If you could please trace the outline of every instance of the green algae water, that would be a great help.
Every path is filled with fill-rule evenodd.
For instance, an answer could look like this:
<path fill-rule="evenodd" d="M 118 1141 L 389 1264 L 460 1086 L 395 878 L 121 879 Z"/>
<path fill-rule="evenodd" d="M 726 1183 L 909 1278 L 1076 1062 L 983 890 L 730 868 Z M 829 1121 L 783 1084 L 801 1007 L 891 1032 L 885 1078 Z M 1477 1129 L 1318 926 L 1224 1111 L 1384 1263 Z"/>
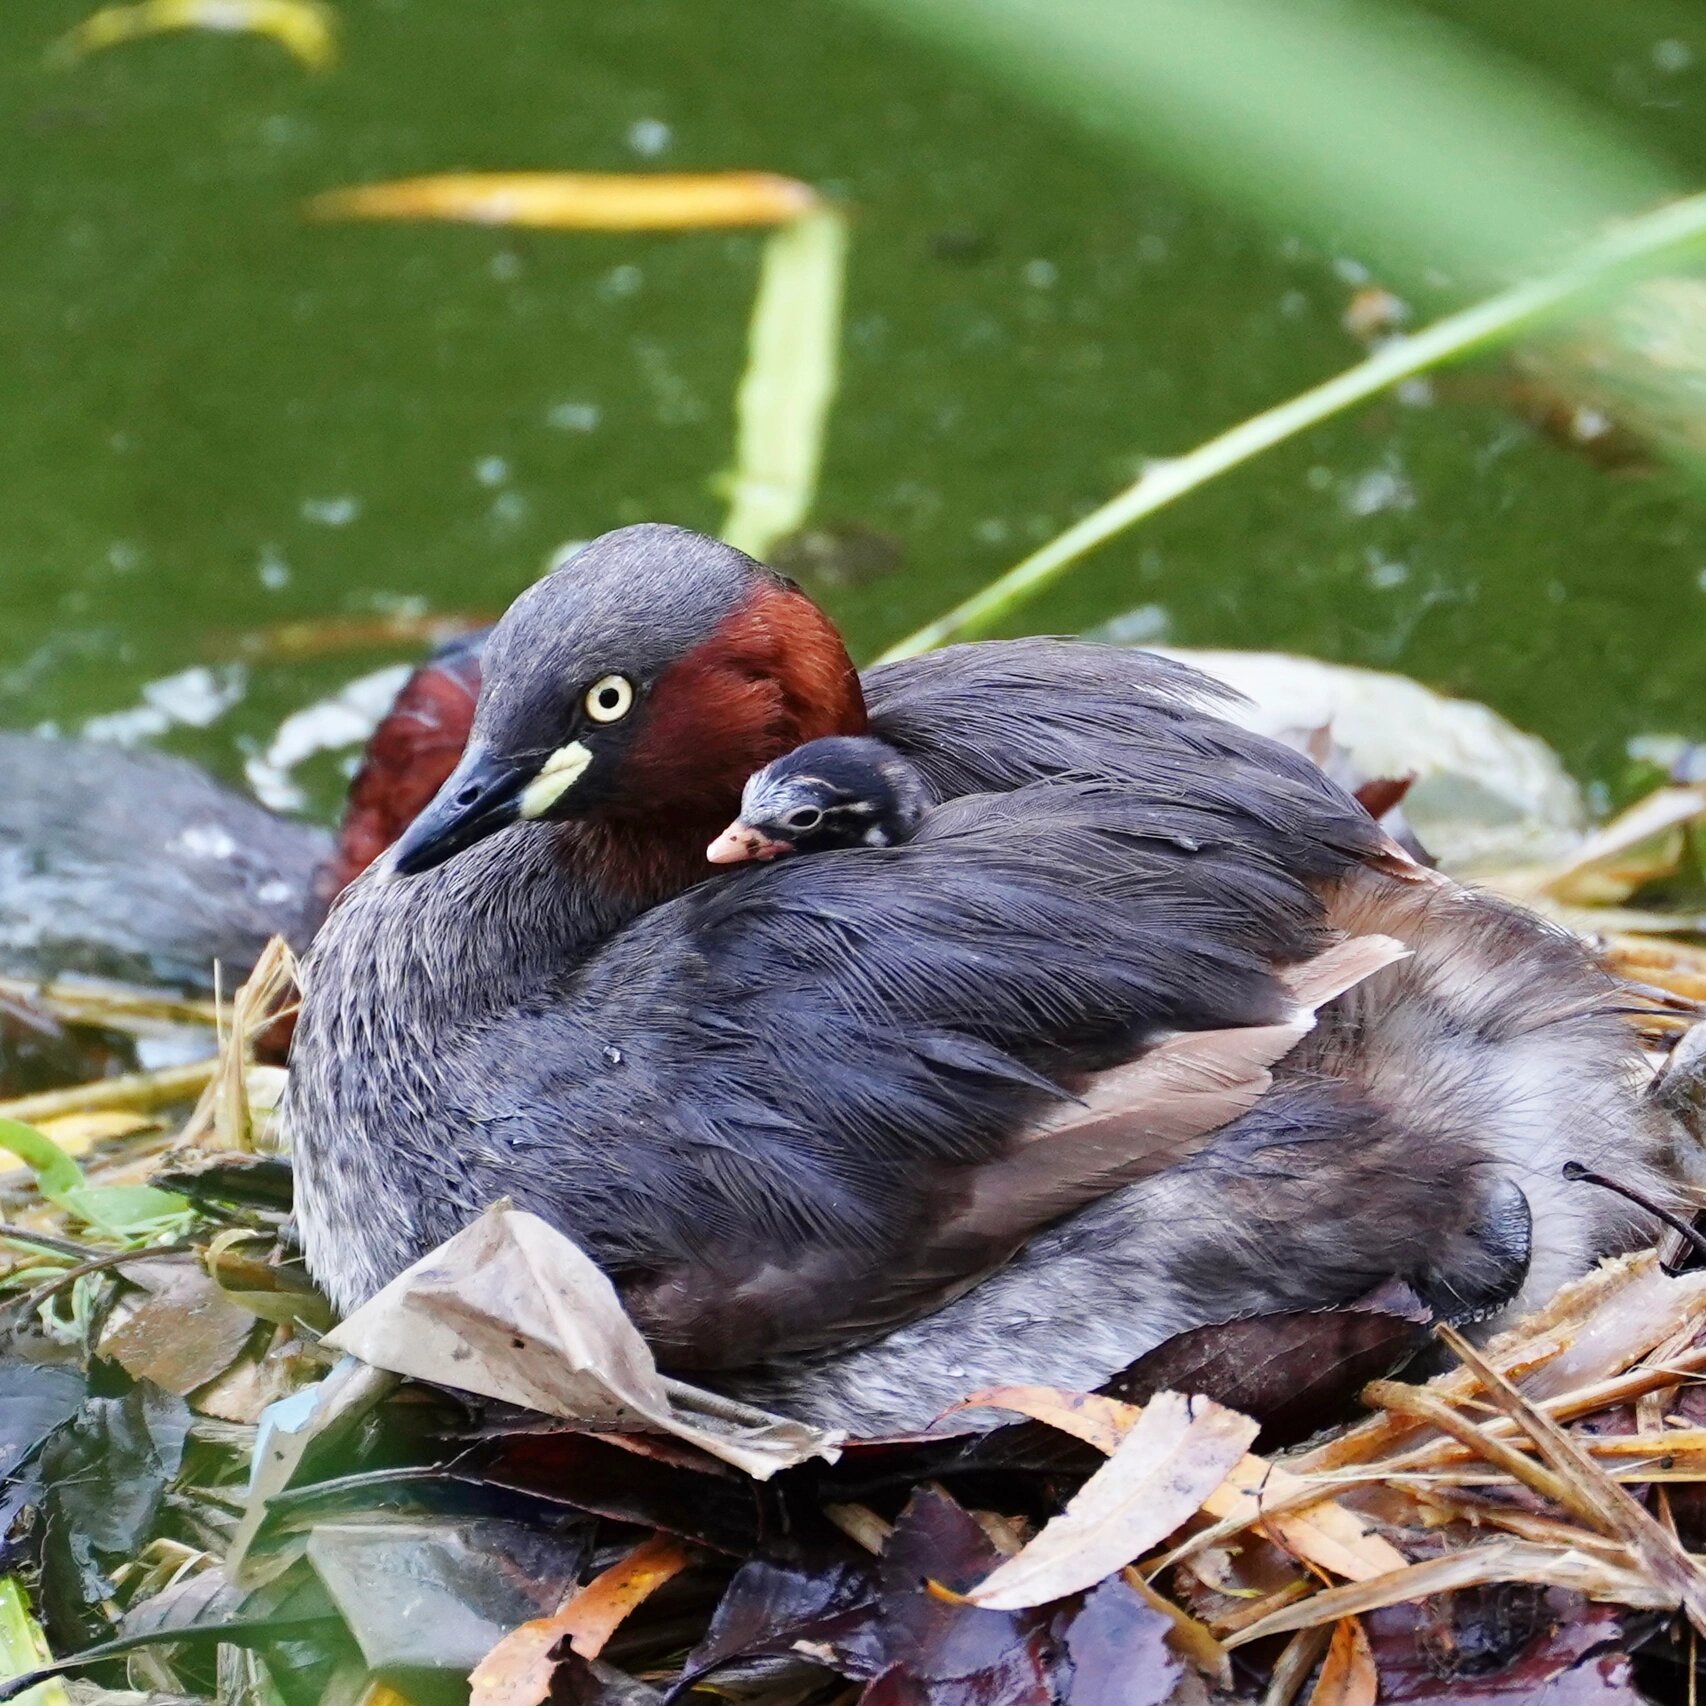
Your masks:
<path fill-rule="evenodd" d="M 371 0 L 342 7 L 338 65 L 313 76 L 269 39 L 199 32 L 159 36 L 60 67 L 47 50 L 91 8 L 74 0 L 35 0 L 8 16 L 0 72 L 0 725 L 152 741 L 325 815 L 340 788 L 341 737 L 420 643 L 396 635 L 432 615 L 493 614 L 566 543 L 642 517 L 717 528 L 762 235 L 738 232 L 625 235 L 303 220 L 306 198 L 348 184 L 450 170 L 772 170 L 808 180 L 847 205 L 852 226 L 840 373 L 812 525 L 788 559 L 867 656 L 976 588 L 1142 470 L 1358 359 L 1345 314 L 1370 280 L 1359 258 L 1260 230 L 1139 170 L 1012 92 L 824 0 L 651 0 L 477 8 L 436 0 Z M 1399 671 L 1489 703 L 1554 743 L 1579 775 L 1615 786 L 1642 736 L 1706 737 L 1706 502 L 1677 475 L 1588 457 L 1547 435 L 1494 369 L 1432 380 L 1267 457 L 1116 542 L 1021 618 L 1028 626 L 1194 645 L 1287 649 Z M 1577 33 L 1501 18 L 1499 50 L 1533 59 L 1692 181 L 1706 181 L 1706 30 L 1684 10 L 1642 3 Z"/>

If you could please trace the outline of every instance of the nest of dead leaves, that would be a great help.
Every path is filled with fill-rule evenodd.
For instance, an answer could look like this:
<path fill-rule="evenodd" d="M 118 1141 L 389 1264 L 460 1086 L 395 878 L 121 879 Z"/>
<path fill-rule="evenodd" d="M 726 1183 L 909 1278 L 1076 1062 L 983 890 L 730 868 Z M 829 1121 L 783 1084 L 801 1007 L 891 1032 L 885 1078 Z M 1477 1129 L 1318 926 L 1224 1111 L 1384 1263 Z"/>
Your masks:
<path fill-rule="evenodd" d="M 975 1395 L 940 1438 L 834 1441 L 663 1381 L 566 1256 L 515 1216 L 487 1216 L 470 1274 L 504 1261 L 571 1263 L 551 1276 L 574 1300 L 560 1320 L 525 1323 L 560 1358 L 560 1381 L 504 1366 L 506 1284 L 489 1286 L 490 1354 L 454 1385 L 431 1380 L 432 1300 L 326 1343 L 330 1319 L 284 1237 L 290 1175 L 266 1139 L 278 1074 L 252 1060 L 290 980 L 279 952 L 218 1012 L 135 992 L 56 986 L 0 994 L 54 1021 L 133 1038 L 219 1025 L 219 1056 L 0 1104 L 0 1143 L 24 1164 L 0 1182 L 0 1697 L 40 1701 L 429 1702 L 471 1693 L 482 1706 L 736 1699 L 757 1706 L 1052 1706 L 1217 1701 L 1691 1701 L 1706 1601 L 1706 1276 L 1651 1251 L 1605 1266 L 1486 1348 L 1468 1346 L 1395 1287 L 1342 1311 L 1230 1323 L 1169 1341 L 1097 1396 L 1018 1387 Z M 1706 953 L 1646 932 L 1612 944 L 1627 974 L 1684 998 L 1706 991 Z M 1681 999 L 1651 1037 L 1660 1051 L 1685 1028 Z"/>

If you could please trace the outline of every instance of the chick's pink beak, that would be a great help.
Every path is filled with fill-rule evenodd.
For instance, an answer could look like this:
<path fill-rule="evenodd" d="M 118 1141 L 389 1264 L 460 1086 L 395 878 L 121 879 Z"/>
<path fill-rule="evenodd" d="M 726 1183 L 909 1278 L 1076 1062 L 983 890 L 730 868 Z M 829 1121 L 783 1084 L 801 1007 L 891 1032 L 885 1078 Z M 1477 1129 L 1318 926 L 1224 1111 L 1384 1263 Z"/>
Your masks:
<path fill-rule="evenodd" d="M 721 833 L 707 848 L 708 862 L 721 865 L 752 861 L 767 861 L 789 851 L 787 843 L 769 838 L 738 819 Z"/>

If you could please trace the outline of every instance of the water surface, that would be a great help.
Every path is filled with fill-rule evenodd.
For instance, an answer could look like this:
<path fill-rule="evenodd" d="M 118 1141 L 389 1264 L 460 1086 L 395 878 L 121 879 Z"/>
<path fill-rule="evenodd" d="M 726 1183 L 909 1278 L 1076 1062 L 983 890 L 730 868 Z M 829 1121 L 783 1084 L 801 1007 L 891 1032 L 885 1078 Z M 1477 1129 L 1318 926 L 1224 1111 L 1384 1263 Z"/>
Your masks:
<path fill-rule="evenodd" d="M 9 378 L 0 385 L 0 723 L 151 738 L 237 776 L 288 715 L 409 654 L 384 642 L 281 657 L 254 642 L 290 621 L 498 609 L 566 541 L 647 516 L 714 529 L 760 238 L 746 234 L 614 237 L 427 226 L 337 227 L 303 222 L 302 199 L 346 182 L 452 169 L 767 167 L 823 184 L 855 209 L 842 377 L 816 520 L 864 542 L 855 567 L 813 583 L 866 653 L 964 595 L 1138 471 L 1357 358 L 1341 320 L 1359 265 L 1256 230 L 1131 169 L 1073 131 L 822 0 L 635 0 L 480 8 L 432 0 L 345 5 L 343 63 L 316 79 L 265 40 L 187 34 L 118 49 L 66 72 L 47 66 L 45 47 L 88 9 L 82 0 L 39 0 L 12 14 L 0 66 L 0 309 Z M 1484 377 L 1425 386 L 1268 458 L 1116 544 L 1023 620 L 1070 631 L 1131 611 L 1124 633 L 1187 644 L 1285 648 L 1400 670 L 1491 703 L 1553 741 L 1584 776 L 1615 780 L 1632 737 L 1705 733 L 1706 539 L 1700 503 L 1672 475 L 1611 473 L 1535 432 Z M 1537 57 L 1695 177 L 1706 177 L 1705 28 L 1646 3 L 1575 32 L 1501 19 L 1505 49 Z M 340 784 L 330 758 L 304 771 L 311 806 L 328 811 Z"/>

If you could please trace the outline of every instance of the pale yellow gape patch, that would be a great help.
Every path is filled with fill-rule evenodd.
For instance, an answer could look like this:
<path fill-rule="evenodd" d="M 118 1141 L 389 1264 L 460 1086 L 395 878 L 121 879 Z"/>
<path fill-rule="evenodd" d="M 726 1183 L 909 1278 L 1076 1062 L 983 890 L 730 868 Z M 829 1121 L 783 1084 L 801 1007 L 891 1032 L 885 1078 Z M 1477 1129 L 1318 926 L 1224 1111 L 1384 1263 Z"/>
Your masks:
<path fill-rule="evenodd" d="M 520 796 L 519 815 L 524 820 L 534 820 L 543 816 L 585 771 L 592 760 L 592 751 L 578 739 L 554 751 Z"/>

